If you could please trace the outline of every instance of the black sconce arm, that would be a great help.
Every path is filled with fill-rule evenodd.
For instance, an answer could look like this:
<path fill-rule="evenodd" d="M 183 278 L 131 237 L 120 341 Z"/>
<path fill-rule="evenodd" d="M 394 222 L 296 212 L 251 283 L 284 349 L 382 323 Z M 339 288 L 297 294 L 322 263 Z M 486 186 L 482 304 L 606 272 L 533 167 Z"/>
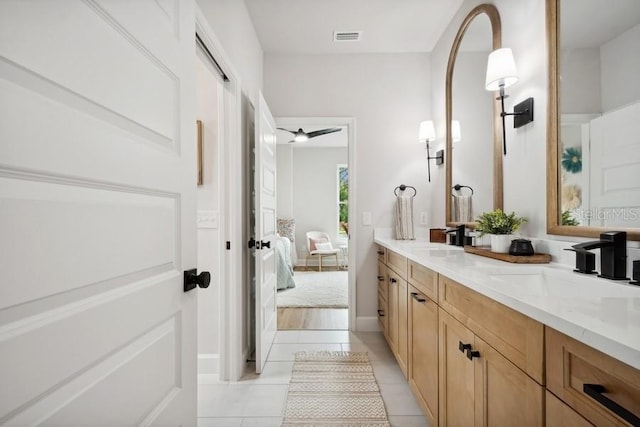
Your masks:
<path fill-rule="evenodd" d="M 430 152 L 429 141 L 427 141 L 426 144 L 427 155 L 428 177 L 428 182 L 430 182 L 430 160 L 436 159 L 436 165 L 442 165 L 444 162 L 444 150 L 439 150 L 436 152 L 436 156 L 432 157 L 430 156 Z"/>

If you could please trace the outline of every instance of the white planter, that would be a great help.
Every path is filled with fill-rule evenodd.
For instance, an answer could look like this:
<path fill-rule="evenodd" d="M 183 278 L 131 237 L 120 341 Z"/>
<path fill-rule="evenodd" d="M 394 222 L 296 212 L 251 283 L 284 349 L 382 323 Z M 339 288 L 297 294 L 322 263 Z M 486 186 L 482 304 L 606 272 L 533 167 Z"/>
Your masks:
<path fill-rule="evenodd" d="M 514 238 L 513 234 L 505 235 L 496 235 L 492 234 L 491 236 L 490 234 L 491 251 L 498 253 L 508 253 L 510 246 L 511 242 Z"/>

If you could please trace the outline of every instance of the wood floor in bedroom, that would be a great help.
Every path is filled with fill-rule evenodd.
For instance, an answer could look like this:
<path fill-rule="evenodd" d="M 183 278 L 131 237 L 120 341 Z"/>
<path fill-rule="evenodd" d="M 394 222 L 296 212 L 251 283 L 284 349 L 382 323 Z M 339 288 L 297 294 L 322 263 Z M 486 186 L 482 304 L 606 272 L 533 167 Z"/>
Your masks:
<path fill-rule="evenodd" d="M 278 308 L 277 318 L 278 330 L 297 330 L 302 329 L 325 330 L 348 330 L 348 309 L 344 308 L 286 308 Z"/>

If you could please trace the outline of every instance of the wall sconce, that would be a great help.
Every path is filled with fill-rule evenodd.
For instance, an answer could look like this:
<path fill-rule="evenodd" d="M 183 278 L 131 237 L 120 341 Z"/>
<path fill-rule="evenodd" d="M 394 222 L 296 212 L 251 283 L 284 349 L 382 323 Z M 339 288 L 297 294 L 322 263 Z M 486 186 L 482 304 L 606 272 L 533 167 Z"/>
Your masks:
<path fill-rule="evenodd" d="M 515 84 L 518 80 L 518 76 L 512 52 L 510 48 L 502 48 L 494 51 L 489 55 L 486 76 L 485 88 L 489 91 L 500 90 L 500 96 L 496 98 L 501 100 L 501 113 L 503 132 L 503 151 L 506 156 L 506 140 L 505 117 L 509 115 L 514 115 L 514 128 L 518 128 L 528 123 L 533 121 L 533 98 L 529 98 L 522 102 L 514 106 L 514 113 L 506 113 L 504 106 L 504 98 L 508 97 L 505 93 L 505 89 Z"/>
<path fill-rule="evenodd" d="M 435 140 L 435 130 L 434 126 L 433 121 L 424 121 L 420 123 L 419 130 L 419 143 L 425 143 L 425 147 L 427 151 L 428 179 L 430 183 L 430 160 L 435 159 L 436 161 L 436 165 L 442 165 L 444 162 L 444 150 L 438 150 L 435 157 L 430 157 L 430 146 L 429 142 Z"/>

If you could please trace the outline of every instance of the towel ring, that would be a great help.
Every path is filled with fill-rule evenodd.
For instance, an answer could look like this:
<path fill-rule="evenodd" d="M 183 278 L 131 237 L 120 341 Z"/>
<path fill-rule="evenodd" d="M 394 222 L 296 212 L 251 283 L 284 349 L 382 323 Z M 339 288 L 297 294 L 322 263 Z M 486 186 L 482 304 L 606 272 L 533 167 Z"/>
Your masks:
<path fill-rule="evenodd" d="M 452 187 L 452 188 L 457 191 L 459 191 L 463 188 L 468 188 L 471 192 L 471 197 L 474 193 L 474 190 L 469 186 L 457 184 Z M 456 196 L 452 194 L 453 198 L 454 197 Z"/>
<path fill-rule="evenodd" d="M 412 189 L 414 192 L 413 196 L 411 197 L 415 197 L 417 194 L 415 187 L 411 186 L 406 186 L 408 185 L 401 184 L 394 189 L 394 195 L 397 196 L 398 196 L 397 190 L 400 189 L 401 191 L 405 191 L 408 188 Z"/>

